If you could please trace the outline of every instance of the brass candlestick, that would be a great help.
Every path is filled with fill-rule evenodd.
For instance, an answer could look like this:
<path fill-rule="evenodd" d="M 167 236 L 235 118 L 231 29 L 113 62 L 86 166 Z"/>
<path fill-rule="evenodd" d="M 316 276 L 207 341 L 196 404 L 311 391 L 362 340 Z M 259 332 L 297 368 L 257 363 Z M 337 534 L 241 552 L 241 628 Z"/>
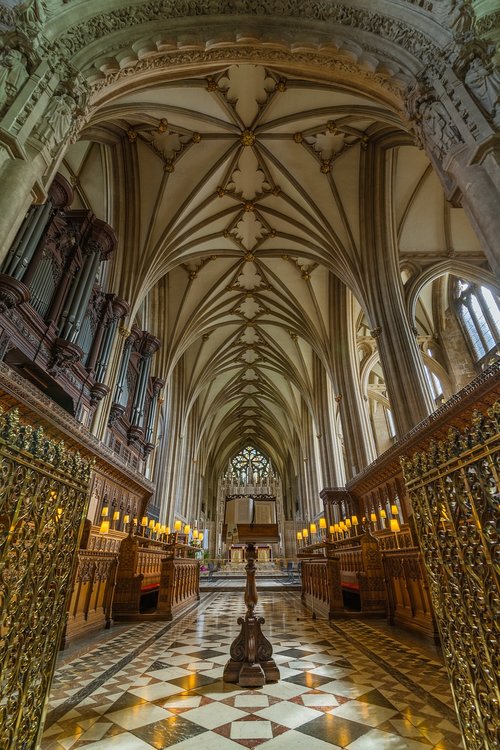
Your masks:
<path fill-rule="evenodd" d="M 246 548 L 247 564 L 245 568 L 247 576 L 244 599 L 247 609 L 245 617 L 239 617 L 237 621 L 241 628 L 240 633 L 231 645 L 230 652 L 231 657 L 224 668 L 223 677 L 223 682 L 236 683 L 243 687 L 261 687 L 267 682 L 278 681 L 280 676 L 278 667 L 272 657 L 272 644 L 262 635 L 261 626 L 265 622 L 264 618 L 256 616 L 254 612 L 258 599 L 255 578 L 256 567 L 255 562 L 257 552 L 254 543 L 247 543 Z"/>

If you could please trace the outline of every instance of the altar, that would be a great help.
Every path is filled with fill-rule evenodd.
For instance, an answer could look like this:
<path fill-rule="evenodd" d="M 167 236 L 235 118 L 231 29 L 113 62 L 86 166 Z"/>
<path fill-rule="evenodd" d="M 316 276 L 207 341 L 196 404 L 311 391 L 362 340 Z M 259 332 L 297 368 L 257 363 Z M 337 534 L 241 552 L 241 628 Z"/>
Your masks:
<path fill-rule="evenodd" d="M 233 545 L 229 549 L 229 560 L 231 564 L 236 563 L 243 563 L 245 560 L 245 545 Z M 270 545 L 256 545 L 257 557 L 257 562 L 264 563 L 269 563 L 272 559 L 272 551 Z"/>

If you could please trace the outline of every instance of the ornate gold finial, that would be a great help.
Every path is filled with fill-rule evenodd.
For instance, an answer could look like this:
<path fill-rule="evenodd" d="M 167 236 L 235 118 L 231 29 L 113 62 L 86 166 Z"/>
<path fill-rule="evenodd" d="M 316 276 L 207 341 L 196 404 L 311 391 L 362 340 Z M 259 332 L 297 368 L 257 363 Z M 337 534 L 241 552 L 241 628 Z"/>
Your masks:
<path fill-rule="evenodd" d="M 255 138 L 256 140 L 255 134 L 252 130 L 246 129 L 241 133 L 240 137 L 240 141 L 243 146 L 252 146 L 255 142 Z"/>
<path fill-rule="evenodd" d="M 305 280 L 309 280 L 310 278 L 310 273 L 307 271 L 303 271 L 302 274 L 302 278 Z"/>
<path fill-rule="evenodd" d="M 320 170 L 323 174 L 327 174 L 331 172 L 332 166 L 330 160 L 322 160 Z"/>
<path fill-rule="evenodd" d="M 198 275 L 196 270 L 192 270 L 189 272 L 189 276 L 190 280 L 192 280 L 196 279 Z"/>
<path fill-rule="evenodd" d="M 130 143 L 132 143 L 136 142 L 137 138 L 137 133 L 134 129 L 130 128 L 127 132 L 128 139 Z"/>
<path fill-rule="evenodd" d="M 244 256 L 244 260 L 248 262 L 254 261 L 255 260 L 255 256 L 253 253 L 249 252 Z"/>
<path fill-rule="evenodd" d="M 296 143 L 302 143 L 303 139 L 303 134 L 300 132 L 298 132 L 293 135 L 293 138 Z"/>
<path fill-rule="evenodd" d="M 326 125 L 329 132 L 335 135 L 341 134 L 337 127 L 335 121 L 329 120 Z"/>
<path fill-rule="evenodd" d="M 225 196 L 226 194 L 226 192 L 224 188 L 220 186 L 219 186 L 216 191 L 218 196 L 219 197 L 221 198 Z"/>
<path fill-rule="evenodd" d="M 289 258 L 289 256 L 285 254 L 284 254 L 280 257 L 284 260 L 288 260 Z"/>
<path fill-rule="evenodd" d="M 163 118 L 159 121 L 158 127 L 158 131 L 159 133 L 163 133 L 168 132 L 169 125 L 167 119 Z"/>
<path fill-rule="evenodd" d="M 276 84 L 275 87 L 275 91 L 284 92 L 287 90 L 287 84 L 286 79 L 280 78 Z"/>
<path fill-rule="evenodd" d="M 271 229 L 270 233 L 269 233 L 271 237 L 276 237 L 277 235 L 277 233 L 276 229 Z"/>
<path fill-rule="evenodd" d="M 218 85 L 214 78 L 212 77 L 208 77 L 207 80 L 207 91 L 212 92 L 216 91 L 218 89 Z"/>
<path fill-rule="evenodd" d="M 197 132 L 193 132 L 192 136 L 192 140 L 194 143 L 198 143 L 201 141 L 202 137 L 201 133 Z"/>
<path fill-rule="evenodd" d="M 170 173 L 174 172 L 175 171 L 175 167 L 172 161 L 171 160 L 167 160 L 164 165 L 164 171 Z"/>
<path fill-rule="evenodd" d="M 255 208 L 254 203 L 251 201 L 247 201 L 246 203 L 245 201 L 244 208 L 245 212 L 254 212 Z"/>

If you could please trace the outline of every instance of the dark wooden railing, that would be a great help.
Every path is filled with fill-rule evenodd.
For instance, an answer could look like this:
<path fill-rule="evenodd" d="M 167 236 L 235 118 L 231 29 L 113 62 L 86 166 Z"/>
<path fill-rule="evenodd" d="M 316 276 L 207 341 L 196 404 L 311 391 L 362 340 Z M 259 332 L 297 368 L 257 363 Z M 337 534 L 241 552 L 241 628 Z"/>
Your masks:
<path fill-rule="evenodd" d="M 63 637 L 62 648 L 74 639 L 104 628 L 109 628 L 112 622 L 112 605 L 118 561 L 117 555 L 111 552 L 107 552 L 88 550 L 78 550 L 78 559 L 68 611 L 66 629 Z"/>

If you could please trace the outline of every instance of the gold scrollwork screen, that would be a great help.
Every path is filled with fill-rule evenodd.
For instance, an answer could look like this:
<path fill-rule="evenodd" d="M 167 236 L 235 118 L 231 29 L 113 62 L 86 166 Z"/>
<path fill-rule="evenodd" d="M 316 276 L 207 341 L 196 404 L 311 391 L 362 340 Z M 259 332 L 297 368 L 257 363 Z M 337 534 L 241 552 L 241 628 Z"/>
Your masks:
<path fill-rule="evenodd" d="M 37 745 L 42 724 L 46 697 L 49 689 L 60 639 L 66 620 L 66 604 L 81 529 L 87 502 L 91 465 L 76 452 L 65 450 L 64 443 L 47 439 L 42 428 L 33 428 L 20 422 L 17 411 L 0 410 L 0 455 L 1 467 L 0 490 L 0 747 L 33 750 Z"/>
<path fill-rule="evenodd" d="M 456 429 L 450 430 L 447 441 L 431 444 L 428 450 L 402 462 L 406 482 L 413 506 L 418 536 L 425 560 L 432 600 L 441 637 L 443 650 L 466 747 L 470 750 L 491 750 L 500 747 L 500 689 L 499 685 L 500 665 L 500 577 L 499 550 L 500 400 L 484 415 L 475 413 L 470 430 L 462 433 Z"/>

